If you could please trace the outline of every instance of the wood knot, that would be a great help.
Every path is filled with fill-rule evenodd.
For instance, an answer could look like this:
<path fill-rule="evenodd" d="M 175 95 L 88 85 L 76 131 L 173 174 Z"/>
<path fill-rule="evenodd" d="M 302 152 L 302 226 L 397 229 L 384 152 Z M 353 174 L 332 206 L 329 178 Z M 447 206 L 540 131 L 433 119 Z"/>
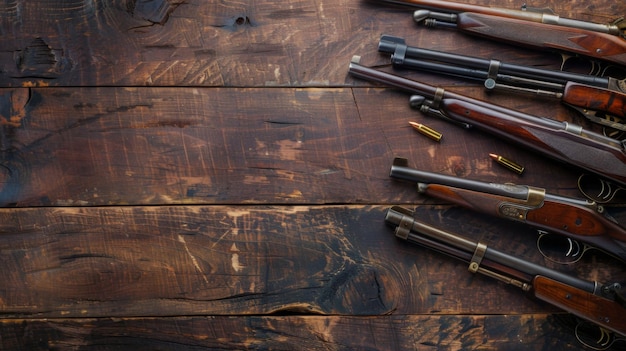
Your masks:
<path fill-rule="evenodd" d="M 133 18 L 150 22 L 154 24 L 164 25 L 168 20 L 170 15 L 182 2 L 163 0 L 126 0 L 126 10 Z"/>
<path fill-rule="evenodd" d="M 248 16 L 242 17 L 244 16 L 239 16 L 241 17 L 237 17 L 235 21 L 235 24 L 240 25 L 250 25 L 251 23 L 250 19 Z"/>
<path fill-rule="evenodd" d="M 384 281 L 379 275 L 377 268 L 369 265 L 351 264 L 332 278 L 328 285 L 324 289 L 319 296 L 318 303 L 322 310 L 334 313 L 342 313 L 364 315 L 375 315 L 388 314 L 393 308 L 393 302 L 383 283 Z"/>
<path fill-rule="evenodd" d="M 450 168 L 450 169 L 456 176 L 461 177 L 467 175 L 468 171 L 467 162 L 462 158 L 464 157 L 456 156 L 452 156 L 448 158 L 447 162 Z"/>
<path fill-rule="evenodd" d="M 52 71 L 57 63 L 57 61 L 51 47 L 41 38 L 37 37 L 31 41 L 25 49 L 18 53 L 17 62 L 18 67 L 22 72 L 27 71 L 33 71 L 47 72 Z"/>
<path fill-rule="evenodd" d="M 52 49 L 50 45 L 41 37 L 35 37 L 24 49 L 16 51 L 15 56 L 15 60 L 17 67 L 23 78 L 55 78 L 71 67 L 68 60 L 64 58 L 61 51 Z"/>
<path fill-rule="evenodd" d="M 458 176 L 464 176 L 467 172 L 465 165 L 461 163 L 458 163 L 453 165 L 453 172 Z"/>
<path fill-rule="evenodd" d="M 228 30 L 233 32 L 245 27 L 255 27 L 256 25 L 254 21 L 249 16 L 245 15 L 239 15 L 227 18 L 224 18 L 222 22 L 218 24 L 214 25 L 215 27 Z"/>

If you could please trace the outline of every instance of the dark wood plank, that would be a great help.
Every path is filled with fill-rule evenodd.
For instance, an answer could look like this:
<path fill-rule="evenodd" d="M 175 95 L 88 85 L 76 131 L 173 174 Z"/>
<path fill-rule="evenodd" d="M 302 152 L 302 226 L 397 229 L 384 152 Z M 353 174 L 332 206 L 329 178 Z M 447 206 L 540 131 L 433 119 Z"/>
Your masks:
<path fill-rule="evenodd" d="M 475 276 L 467 272 L 467 264 L 395 239 L 393 232 L 384 222 L 385 207 L 358 206 L 314 207 L 190 206 L 106 207 L 0 209 L 0 259 L 2 263 L 0 297 L 3 317 L 55 318 L 72 317 L 275 314 L 280 313 L 359 315 L 410 314 L 512 314 L 547 312 L 555 309 L 527 298 L 522 291 L 482 276 Z M 425 207 L 418 212 L 420 218 L 473 239 L 486 242 L 492 247 L 578 276 L 601 281 L 623 281 L 625 272 L 611 258 L 592 254 L 581 264 L 569 266 L 555 265 L 541 257 L 535 247 L 536 234 L 528 227 L 489 220 L 456 208 L 438 210 Z"/>
<path fill-rule="evenodd" d="M 397 240 L 384 222 L 384 212 L 390 204 L 418 205 L 418 217 L 517 256 L 574 275 L 603 282 L 626 281 L 623 264 L 594 251 L 576 265 L 561 266 L 540 257 L 535 245 L 536 233 L 524 225 L 486 217 L 420 197 L 412 185 L 390 180 L 387 173 L 393 156 L 406 156 L 416 168 L 487 181 L 531 184 L 559 194 L 575 196 L 578 172 L 481 133 L 465 131 L 415 113 L 407 105 L 407 95 L 347 76 L 347 64 L 354 53 L 363 56 L 363 63 L 389 69 L 388 58 L 375 51 L 380 34 L 402 35 L 412 45 L 548 68 L 558 68 L 558 56 L 472 38 L 452 31 L 420 29 L 412 22 L 410 10 L 353 0 L 231 2 L 208 0 L 11 0 L 0 5 L 0 207 L 0 221 L 0 349 L 44 349 L 417 349 L 572 350 L 580 348 L 564 315 L 552 307 L 528 298 L 522 291 L 489 278 L 467 273 L 467 264 Z M 557 102 L 498 94 L 488 95 L 469 82 L 422 73 L 401 72 L 407 76 L 537 115 L 587 124 Z M 609 0 L 546 1 L 534 6 L 551 6 L 562 16 L 605 23 L 626 13 L 626 2 Z M 521 177 L 500 168 L 486 156 L 494 150 L 528 167 Z M 439 145 L 415 133 L 406 123 L 415 119 L 445 133 Z M 478 4 L 513 8 L 521 5 L 502 0 L 474 0 Z M 613 212 L 620 223 L 626 221 L 626 209 Z"/>
<path fill-rule="evenodd" d="M 576 180 L 580 173 L 479 132 L 464 129 L 431 117 L 425 117 L 409 107 L 406 95 L 387 89 L 357 89 L 153 88 L 25 88 L 1 90 L 0 98 L 7 107 L 2 113 L 0 185 L 0 204 L 7 206 L 42 206 L 199 203 L 221 204 L 244 203 L 379 203 L 424 202 L 408 185 L 390 180 L 388 174 L 393 156 L 409 157 L 413 167 L 491 182 L 512 182 L 544 187 L 553 192 L 577 197 Z M 525 98 L 501 96 L 501 103 L 515 109 L 537 114 L 550 108 L 564 121 L 575 118 L 568 110 L 549 101 L 532 101 Z M 500 167 L 487 156 L 494 151 L 527 166 L 522 177 Z M 445 134 L 440 144 L 415 132 L 408 124 L 412 119 L 425 123 Z M 456 87 L 457 91 L 477 97 L 485 97 L 480 89 Z"/>
<path fill-rule="evenodd" d="M 360 0 L 304 1 L 266 1 L 258 3 L 193 0 L 126 0 L 104 1 L 68 0 L 62 1 L 33 0 L 15 0 L 4 3 L 0 9 L 0 86 L 46 86 L 51 85 L 80 86 L 192 85 L 203 86 L 333 86 L 345 84 L 345 65 L 353 54 L 364 55 L 368 61 L 386 62 L 375 51 L 380 34 L 392 34 L 409 38 L 413 45 L 476 55 L 558 68 L 558 57 L 493 43 L 452 32 L 419 28 L 413 23 L 410 10 L 370 4 Z M 542 1 L 541 6 L 552 6 L 561 16 L 600 22 L 608 22 L 626 13 L 626 6 L 622 1 L 604 0 L 582 0 L 574 2 Z M 515 8 L 522 5 L 506 1 L 479 0 L 478 4 Z"/>
<path fill-rule="evenodd" d="M 15 320 L 5 321 L 0 328 L 0 346 L 4 350 L 128 350 L 224 350 L 233 349 L 330 350 L 464 350 L 472 349 L 491 350 L 582 350 L 581 346 L 569 331 L 570 325 L 560 322 L 564 317 L 541 314 L 531 315 L 491 316 L 474 315 L 470 316 L 391 316 L 377 317 L 263 316 L 241 317 L 199 317 L 118 319 Z"/>

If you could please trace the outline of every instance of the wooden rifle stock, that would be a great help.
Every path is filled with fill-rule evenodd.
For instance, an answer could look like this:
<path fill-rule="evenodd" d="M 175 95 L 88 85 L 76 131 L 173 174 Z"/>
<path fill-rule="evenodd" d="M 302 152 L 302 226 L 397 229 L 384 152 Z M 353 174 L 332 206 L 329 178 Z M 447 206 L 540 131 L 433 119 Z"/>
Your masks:
<path fill-rule="evenodd" d="M 615 223 L 600 215 L 590 206 L 583 206 L 552 196 L 547 196 L 538 204 L 530 204 L 527 200 L 492 194 L 438 184 L 425 184 L 418 189 L 424 194 L 456 204 L 475 211 L 513 220 L 520 221 L 532 226 L 553 233 L 557 233 L 590 245 L 626 262 L 626 231 Z"/>
<path fill-rule="evenodd" d="M 583 30 L 575 28 L 532 22 L 477 13 L 459 13 L 457 20 L 457 28 L 468 33 L 499 41 L 519 44 L 527 47 L 560 51 L 564 51 L 593 58 L 600 59 L 622 66 L 626 65 L 626 40 L 613 35 Z"/>
<path fill-rule="evenodd" d="M 562 101 L 574 106 L 581 106 L 591 110 L 604 111 L 618 118 L 626 118 L 626 94 L 620 93 L 613 91 L 576 83 L 568 82 L 565 86 Z"/>
<path fill-rule="evenodd" d="M 441 103 L 441 109 L 453 120 L 470 124 L 500 137 L 561 161 L 581 168 L 597 174 L 621 184 L 626 184 L 626 156 L 621 145 L 599 142 L 592 138 L 583 137 L 586 133 L 581 127 L 568 131 L 569 124 L 562 128 L 552 128 L 549 123 L 542 123 L 541 119 L 531 120 L 523 118 L 507 113 L 501 109 L 492 109 L 469 101 L 457 99 L 444 99 Z"/>

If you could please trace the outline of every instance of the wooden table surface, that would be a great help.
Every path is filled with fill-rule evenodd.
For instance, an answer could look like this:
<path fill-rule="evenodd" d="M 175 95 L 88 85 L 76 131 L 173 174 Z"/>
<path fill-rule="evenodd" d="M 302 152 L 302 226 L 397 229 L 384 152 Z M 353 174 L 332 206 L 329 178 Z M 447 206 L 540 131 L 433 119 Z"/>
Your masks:
<path fill-rule="evenodd" d="M 412 110 L 404 93 L 353 78 L 346 73 L 352 55 L 361 55 L 363 64 L 389 69 L 389 57 L 376 52 L 382 33 L 404 37 L 410 45 L 558 70 L 559 55 L 501 44 L 442 29 L 427 29 L 414 24 L 410 9 L 372 4 L 360 0 L 268 1 L 165 0 L 7 0 L 0 3 L 0 281 L 0 350 L 203 350 L 207 349 L 406 350 L 527 350 L 580 350 L 567 315 L 511 286 L 467 272 L 467 264 L 396 239 L 384 220 L 385 211 L 394 204 L 414 208 L 423 220 L 539 264 L 588 279 L 626 282 L 623 264 L 600 253 L 590 252 L 579 264 L 562 266 L 542 258 L 535 246 L 536 232 L 527 226 L 473 213 L 417 194 L 413 185 L 388 178 L 394 156 L 406 157 L 414 168 L 485 181 L 534 185 L 556 194 L 580 197 L 576 186 L 579 172 L 478 131 L 468 131 Z M 574 122 L 596 129 L 558 101 L 501 93 L 486 94 L 479 84 L 425 73 L 398 71 L 405 76 L 536 115 Z M 542 1 L 528 5 L 552 7 L 560 16 L 605 23 L 626 14 L 626 2 L 611 0 Z M 488 153 L 500 153 L 527 167 L 521 177 L 490 161 Z M 411 120 L 423 122 L 445 134 L 440 144 L 418 134 L 407 123 Z M 523 2 L 507 0 L 472 0 L 476 4 L 518 8 Z M 618 220 L 626 221 L 626 210 L 610 209 Z"/>

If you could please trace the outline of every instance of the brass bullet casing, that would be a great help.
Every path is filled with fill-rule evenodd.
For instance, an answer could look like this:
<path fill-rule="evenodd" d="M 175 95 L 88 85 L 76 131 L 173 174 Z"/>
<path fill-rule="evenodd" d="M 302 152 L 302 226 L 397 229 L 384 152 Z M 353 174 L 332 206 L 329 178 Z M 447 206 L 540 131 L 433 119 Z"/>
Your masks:
<path fill-rule="evenodd" d="M 520 165 L 515 162 L 498 155 L 494 154 L 489 154 L 490 158 L 491 158 L 499 164 L 512 171 L 516 173 L 521 175 L 524 171 L 524 167 Z"/>
<path fill-rule="evenodd" d="M 438 142 L 440 141 L 443 135 L 439 132 L 429 127 L 419 123 L 413 122 L 409 122 L 410 125 L 416 130 L 422 134 Z"/>

